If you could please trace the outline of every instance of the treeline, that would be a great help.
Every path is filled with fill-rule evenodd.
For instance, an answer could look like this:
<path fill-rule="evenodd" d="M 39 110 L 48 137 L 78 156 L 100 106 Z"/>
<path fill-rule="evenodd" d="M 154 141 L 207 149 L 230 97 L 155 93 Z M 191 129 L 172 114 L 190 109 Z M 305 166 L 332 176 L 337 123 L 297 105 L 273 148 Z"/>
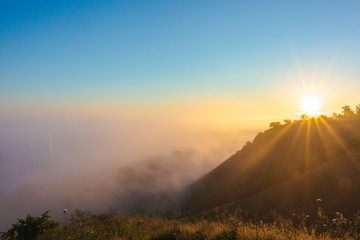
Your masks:
<path fill-rule="evenodd" d="M 353 109 L 348 105 L 343 106 L 342 109 L 341 113 L 332 113 L 332 117 L 331 115 L 330 117 L 322 114 L 317 117 L 318 118 L 313 117 L 310 119 L 356 119 L 360 119 L 360 104 L 359 104 L 355 106 L 355 110 Z M 306 114 L 303 114 L 300 116 L 301 120 L 296 120 L 292 121 L 291 119 L 283 119 L 284 125 L 290 124 L 294 122 L 308 120 L 309 118 L 310 117 Z M 272 128 L 277 127 L 282 125 L 281 122 L 271 122 L 269 127 Z"/>

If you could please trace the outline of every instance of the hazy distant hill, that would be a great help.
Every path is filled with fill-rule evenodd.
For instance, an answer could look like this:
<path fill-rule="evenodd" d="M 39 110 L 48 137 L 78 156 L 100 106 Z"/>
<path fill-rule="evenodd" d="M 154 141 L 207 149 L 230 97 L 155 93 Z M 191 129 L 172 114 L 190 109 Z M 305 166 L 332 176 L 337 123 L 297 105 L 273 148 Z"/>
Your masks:
<path fill-rule="evenodd" d="M 316 207 L 316 199 L 322 199 L 321 203 L 324 208 L 332 211 L 337 210 L 349 213 L 360 209 L 360 117 L 354 113 L 349 114 L 345 111 L 344 115 L 339 115 L 332 118 L 323 117 L 298 120 L 292 122 L 288 121 L 284 124 L 272 123 L 270 129 L 258 134 L 252 142 L 248 142 L 243 148 L 198 181 L 189 187 L 187 196 L 182 203 L 182 212 L 200 213 L 231 202 L 238 207 L 261 213 L 274 209 L 285 214 L 294 210 L 309 211 Z"/>

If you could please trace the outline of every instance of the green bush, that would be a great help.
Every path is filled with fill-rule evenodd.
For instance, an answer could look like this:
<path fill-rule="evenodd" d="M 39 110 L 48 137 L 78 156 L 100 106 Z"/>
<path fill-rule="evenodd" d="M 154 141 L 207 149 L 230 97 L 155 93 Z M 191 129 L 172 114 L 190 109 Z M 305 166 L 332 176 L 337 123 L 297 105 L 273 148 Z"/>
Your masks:
<path fill-rule="evenodd" d="M 29 214 L 28 213 L 25 219 L 18 219 L 18 222 L 16 224 L 12 224 L 12 226 L 8 231 L 3 234 L 2 238 L 5 240 L 33 240 L 42 233 L 43 233 L 56 227 L 58 225 L 54 221 L 50 220 L 50 216 L 48 215 L 48 211 L 46 211 L 39 217 L 34 217 Z"/>

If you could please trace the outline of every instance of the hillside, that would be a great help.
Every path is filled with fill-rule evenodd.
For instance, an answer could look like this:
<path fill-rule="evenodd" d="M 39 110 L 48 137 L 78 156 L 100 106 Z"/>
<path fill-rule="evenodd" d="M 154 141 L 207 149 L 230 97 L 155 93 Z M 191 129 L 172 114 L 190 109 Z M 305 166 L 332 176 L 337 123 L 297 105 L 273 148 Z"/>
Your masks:
<path fill-rule="evenodd" d="M 335 115 L 331 118 L 323 116 L 315 118 L 297 120 L 292 122 L 287 120 L 285 124 L 271 123 L 269 129 L 258 134 L 252 142 L 248 142 L 243 148 L 187 189 L 187 194 L 181 205 L 182 212 L 197 213 L 210 210 L 230 203 L 238 208 L 245 209 L 258 213 L 263 213 L 273 209 L 286 214 L 296 210 L 305 211 L 311 211 L 317 207 L 316 199 L 322 199 L 321 204 L 327 211 L 342 211 L 349 214 L 357 211 L 360 207 L 358 203 L 360 198 L 360 117 L 346 108 L 343 115 Z"/>

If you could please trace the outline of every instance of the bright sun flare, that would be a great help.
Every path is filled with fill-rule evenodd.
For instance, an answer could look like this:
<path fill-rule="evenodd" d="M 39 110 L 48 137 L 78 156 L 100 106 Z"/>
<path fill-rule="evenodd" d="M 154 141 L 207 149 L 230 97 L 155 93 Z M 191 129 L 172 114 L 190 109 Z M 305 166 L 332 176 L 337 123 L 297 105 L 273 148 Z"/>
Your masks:
<path fill-rule="evenodd" d="M 303 112 L 308 115 L 318 115 L 321 108 L 321 101 L 319 98 L 312 96 L 307 96 L 309 97 L 305 97 L 301 102 L 301 107 Z"/>

